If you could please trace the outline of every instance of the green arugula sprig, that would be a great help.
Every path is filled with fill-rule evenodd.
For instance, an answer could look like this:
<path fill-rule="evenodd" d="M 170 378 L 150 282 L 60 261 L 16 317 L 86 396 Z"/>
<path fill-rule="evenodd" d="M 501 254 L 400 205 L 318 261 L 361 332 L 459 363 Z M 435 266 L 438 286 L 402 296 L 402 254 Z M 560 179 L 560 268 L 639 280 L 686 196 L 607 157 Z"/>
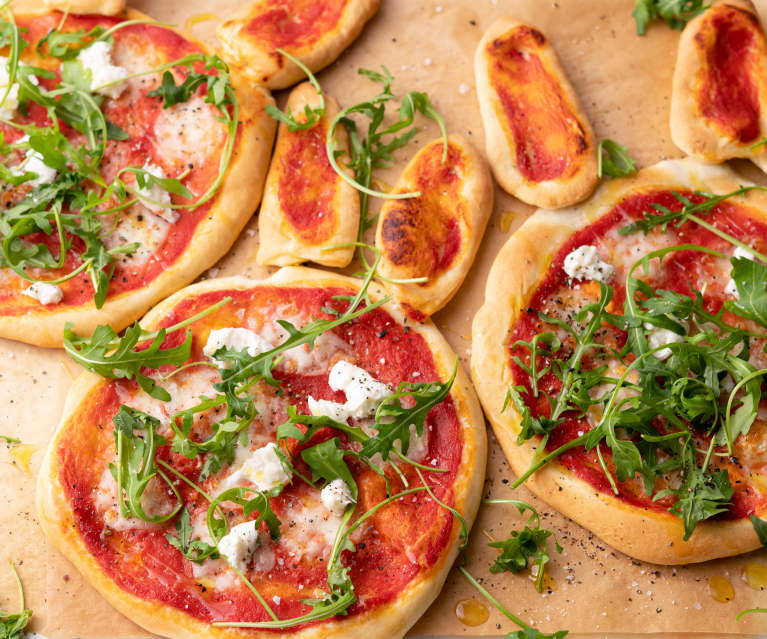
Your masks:
<path fill-rule="evenodd" d="M 200 564 L 207 559 L 216 559 L 220 556 L 216 545 L 212 545 L 199 539 L 192 539 L 191 519 L 188 510 L 184 507 L 175 525 L 177 536 L 170 533 L 164 535 L 169 544 L 178 550 L 187 559 L 196 563 Z"/>
<path fill-rule="evenodd" d="M 174 347 L 162 348 L 165 338 L 169 335 L 183 329 L 217 310 L 232 300 L 229 296 L 216 303 L 193 316 L 170 327 L 154 331 L 145 331 L 137 322 L 126 330 L 120 338 L 109 325 L 99 325 L 90 337 L 82 337 L 74 333 L 74 326 L 70 323 L 66 324 L 64 334 L 64 351 L 75 361 L 88 370 L 109 379 L 121 379 L 136 380 L 140 387 L 152 397 L 166 401 L 170 400 L 170 395 L 152 378 L 142 373 L 144 369 L 158 369 L 163 366 L 178 366 L 190 359 L 192 336 L 189 330 L 183 343 Z M 136 349 L 140 344 L 147 347 Z"/>
<path fill-rule="evenodd" d="M 670 28 L 682 30 L 689 21 L 707 9 L 710 5 L 704 4 L 704 0 L 635 0 L 635 6 L 632 12 L 636 25 L 637 35 L 645 35 L 648 23 L 661 18 Z"/>
<path fill-rule="evenodd" d="M 522 629 L 507 634 L 504 639 L 563 639 L 569 632 L 565 630 L 561 630 L 550 634 L 544 634 L 539 629 L 534 628 L 512 613 L 502 604 L 470 574 L 463 566 L 459 566 L 458 570 L 476 590 L 500 612 Z"/>
<path fill-rule="evenodd" d="M 157 428 L 160 424 L 159 420 L 138 410 L 121 405 L 113 419 L 115 443 L 117 450 L 117 464 L 110 464 L 109 469 L 117 485 L 118 499 L 121 515 L 126 518 L 133 517 L 152 523 L 163 523 L 173 518 L 181 509 L 183 502 L 176 487 L 157 465 L 155 457 L 158 446 L 167 444 L 165 438 L 157 434 Z M 177 504 L 167 515 L 148 515 L 144 510 L 141 499 L 150 481 L 160 477 L 176 496 Z"/>
<path fill-rule="evenodd" d="M 307 130 L 313 128 L 321 119 L 325 112 L 325 101 L 324 94 L 319 83 L 313 73 L 299 60 L 282 49 L 277 48 L 276 51 L 287 58 L 302 70 L 306 75 L 309 82 L 315 89 L 318 95 L 319 100 L 317 106 L 313 107 L 306 104 L 304 110 L 304 119 L 300 121 L 291 112 L 288 107 L 284 113 L 275 106 L 270 104 L 265 107 L 266 112 L 274 119 L 288 126 L 289 131 L 294 132 L 300 130 Z"/>
<path fill-rule="evenodd" d="M 635 173 L 637 169 L 634 162 L 628 154 L 626 147 L 610 139 L 602 139 L 599 143 L 597 151 L 598 155 L 598 178 L 605 176 L 616 178 L 617 177 L 627 177 Z"/>
<path fill-rule="evenodd" d="M 534 507 L 524 501 L 511 499 L 489 499 L 483 500 L 482 504 L 510 504 L 517 508 L 521 515 L 529 511 L 530 517 L 521 531 L 513 530 L 507 540 L 490 542 L 488 546 L 502 550 L 500 554 L 490 568 L 491 573 L 507 572 L 518 573 L 526 569 L 530 558 L 537 567 L 536 584 L 537 592 L 542 592 L 546 564 L 551 560 L 547 550 L 547 544 L 549 537 L 553 538 L 555 548 L 560 554 L 563 549 L 553 536 L 553 531 L 542 528 L 540 515 Z M 534 521 L 536 526 L 531 527 Z"/>
<path fill-rule="evenodd" d="M 19 575 L 13 563 L 9 561 L 9 565 L 13 574 L 17 588 L 19 600 L 19 612 L 13 613 L 8 613 L 0 609 L 0 639 L 21 639 L 33 613 L 32 610 L 26 609 L 23 588 Z"/>

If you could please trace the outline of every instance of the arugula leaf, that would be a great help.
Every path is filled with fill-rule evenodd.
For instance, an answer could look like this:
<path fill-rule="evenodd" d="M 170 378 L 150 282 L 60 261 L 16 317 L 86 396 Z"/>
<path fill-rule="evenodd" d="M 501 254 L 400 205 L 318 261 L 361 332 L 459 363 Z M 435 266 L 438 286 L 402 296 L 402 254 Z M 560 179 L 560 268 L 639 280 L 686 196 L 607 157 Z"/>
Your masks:
<path fill-rule="evenodd" d="M 17 438 L 5 435 L 0 434 L 0 440 L 4 441 L 5 443 L 13 445 L 20 444 L 21 440 Z"/>
<path fill-rule="evenodd" d="M 31 610 L 25 608 L 25 601 L 22 584 L 17 571 L 13 563 L 8 561 L 16 583 L 20 602 L 20 610 L 16 613 L 8 613 L 0 609 L 0 639 L 21 639 L 33 613 Z"/>
<path fill-rule="evenodd" d="M 207 524 L 211 537 L 217 544 L 230 529 L 224 513 L 217 513 L 219 504 L 223 502 L 233 502 L 243 508 L 243 514 L 246 518 L 258 510 L 258 515 L 254 522 L 256 530 L 263 521 L 268 527 L 272 539 L 279 539 L 281 522 L 272 509 L 270 503 L 270 498 L 275 496 L 281 492 L 281 487 L 266 493 L 247 487 L 235 487 L 220 493 L 215 499 L 210 502 L 206 517 Z M 248 499 L 247 494 L 256 494 Z"/>
<path fill-rule="evenodd" d="M 56 29 L 52 29 L 41 39 L 37 43 L 36 48 L 36 52 L 39 56 L 44 57 L 49 56 L 61 60 L 71 60 L 77 57 L 81 50 L 92 44 L 93 40 L 105 33 L 105 29 L 100 26 L 95 26 L 89 31 L 82 29 L 70 32 L 64 32 Z"/>
<path fill-rule="evenodd" d="M 374 428 L 378 433 L 364 443 L 360 454 L 366 457 L 371 457 L 377 453 L 381 454 L 382 459 L 387 460 L 396 441 L 400 442 L 400 452 L 406 456 L 410 443 L 411 426 L 415 426 L 415 431 L 418 436 L 422 436 L 426 417 L 430 410 L 445 400 L 451 389 L 458 370 L 458 361 L 456 357 L 452 375 L 446 383 L 437 382 L 417 383 L 401 382 L 396 392 L 381 403 L 376 411 Z M 406 398 L 414 403 L 407 406 L 401 401 Z"/>
<path fill-rule="evenodd" d="M 336 479 L 342 479 L 350 488 L 352 496 L 356 500 L 358 496 L 358 490 L 356 482 L 348 466 L 344 460 L 345 450 L 341 448 L 340 441 L 336 436 L 326 441 L 301 451 L 301 456 L 312 472 L 312 481 L 316 482 L 322 478 L 327 484 Z"/>
<path fill-rule="evenodd" d="M 632 13 L 635 20 L 637 35 L 644 35 L 649 22 L 658 19 L 664 20 L 669 27 L 681 30 L 692 19 L 707 9 L 710 5 L 703 5 L 704 0 L 635 0 L 635 7 Z"/>
<path fill-rule="evenodd" d="M 612 140 L 608 139 L 604 139 L 600 141 L 598 148 L 598 175 L 601 179 L 604 175 L 611 177 L 626 177 L 636 173 L 636 167 L 633 160 L 628 156 L 627 148 Z"/>
<path fill-rule="evenodd" d="M 530 627 L 509 633 L 505 637 L 505 639 L 563 639 L 569 632 L 565 630 L 561 630 L 550 634 L 543 634 L 540 630 Z"/>
<path fill-rule="evenodd" d="M 757 516 L 753 514 L 749 518 L 755 531 L 762 546 L 767 547 L 767 521 L 761 519 Z"/>
<path fill-rule="evenodd" d="M 324 94 L 316 78 L 310 70 L 299 60 L 282 49 L 277 48 L 276 51 L 287 58 L 305 73 L 309 82 L 314 88 L 318 94 L 319 102 L 316 107 L 311 107 L 306 103 L 304 110 L 304 119 L 301 121 L 297 120 L 288 107 L 284 113 L 273 105 L 267 105 L 265 109 L 268 115 L 279 122 L 286 124 L 289 131 L 294 132 L 300 130 L 307 130 L 313 128 L 321 119 L 325 112 L 325 103 Z"/>
<path fill-rule="evenodd" d="M 746 319 L 750 319 L 767 328 L 767 266 L 746 258 L 730 258 L 733 265 L 731 276 L 735 282 L 738 293 L 738 300 L 726 300 L 725 305 L 728 310 Z"/>
<path fill-rule="evenodd" d="M 118 498 L 122 517 L 135 517 L 151 523 L 162 523 L 174 517 L 182 507 L 183 503 L 176 487 L 158 467 L 155 460 L 156 448 L 167 443 L 165 439 L 156 432 L 160 422 L 154 417 L 122 404 L 113 419 L 115 443 L 117 450 L 117 464 L 109 464 L 110 471 L 117 484 Z M 144 510 L 141 499 L 150 481 L 157 477 L 161 478 L 173 492 L 177 500 L 177 504 L 169 514 L 149 516 Z M 137 435 L 135 431 L 143 431 L 143 437 Z"/>
<path fill-rule="evenodd" d="M 518 573 L 527 568 L 529 559 L 533 558 L 533 562 L 537 567 L 536 589 L 542 593 L 545 565 L 551 560 L 547 550 L 547 539 L 552 536 L 554 532 L 542 528 L 540 515 L 533 506 L 525 502 L 517 500 L 484 500 L 484 504 L 513 504 L 522 515 L 528 510 L 531 514 L 522 531 L 512 531 L 510 537 L 502 541 L 489 542 L 488 546 L 502 550 L 489 570 L 493 573 L 507 572 Z M 561 553 L 563 549 L 554 538 L 555 549 Z M 535 521 L 535 527 L 531 528 L 531 523 Z"/>
<path fill-rule="evenodd" d="M 216 559 L 220 556 L 216 545 L 211 545 L 199 539 L 191 540 L 191 520 L 188 510 L 184 507 L 176 524 L 177 535 L 175 536 L 170 533 L 166 533 L 165 538 L 170 544 L 181 552 L 184 557 L 196 563 L 201 563 L 206 559 Z"/>

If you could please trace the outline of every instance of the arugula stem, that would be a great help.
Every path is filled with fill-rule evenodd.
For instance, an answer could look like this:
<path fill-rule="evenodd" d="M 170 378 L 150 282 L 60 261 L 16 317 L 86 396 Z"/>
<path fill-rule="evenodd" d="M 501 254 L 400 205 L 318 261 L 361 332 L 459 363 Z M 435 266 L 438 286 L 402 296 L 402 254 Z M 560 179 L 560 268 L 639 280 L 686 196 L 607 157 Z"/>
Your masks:
<path fill-rule="evenodd" d="M 530 629 L 533 628 L 518 617 L 512 613 L 504 606 L 479 583 L 462 565 L 458 569 L 474 588 L 503 614 L 514 623 L 524 629 Z"/>
<path fill-rule="evenodd" d="M 440 506 L 448 511 L 459 521 L 461 528 L 459 536 L 462 540 L 458 550 L 464 550 L 468 544 L 468 537 L 469 531 L 467 523 L 464 517 L 458 511 L 441 500 L 435 495 L 431 487 L 426 482 L 420 469 L 416 466 L 416 471 L 423 485 L 426 489 L 427 493 L 432 500 Z"/>
<path fill-rule="evenodd" d="M 745 615 L 756 613 L 767 613 L 767 608 L 753 608 L 747 609 L 742 611 L 738 613 L 735 619 L 736 621 L 740 621 Z"/>
<path fill-rule="evenodd" d="M 26 609 L 24 592 L 21 580 L 17 570 L 13 562 L 9 560 L 8 563 L 12 572 L 17 589 L 20 604 L 19 608 L 22 612 Z"/>
<path fill-rule="evenodd" d="M 732 456 L 733 450 L 733 442 L 731 425 L 732 405 L 738 391 L 746 384 L 752 380 L 767 374 L 767 369 L 761 369 L 751 373 L 739 381 L 733 388 L 729 395 L 725 411 L 725 433 L 727 442 L 728 454 Z"/>

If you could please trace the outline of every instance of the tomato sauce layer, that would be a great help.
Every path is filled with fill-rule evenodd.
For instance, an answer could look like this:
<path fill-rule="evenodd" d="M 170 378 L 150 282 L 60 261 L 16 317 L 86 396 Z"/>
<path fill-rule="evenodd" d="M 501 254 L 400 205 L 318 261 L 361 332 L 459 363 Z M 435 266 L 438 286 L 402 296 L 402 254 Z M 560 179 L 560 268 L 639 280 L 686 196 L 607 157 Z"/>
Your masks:
<path fill-rule="evenodd" d="M 547 46 L 544 35 L 529 26 L 521 25 L 486 45 L 486 52 L 489 58 L 488 71 L 491 86 L 498 95 L 502 111 L 497 114 L 516 153 L 517 168 L 525 179 L 535 182 L 569 178 L 578 172 L 588 147 L 585 131 L 556 74 L 547 64 L 543 55 Z"/>
<path fill-rule="evenodd" d="M 349 0 L 292 0 L 288 3 L 284 0 L 266 0 L 257 7 L 257 15 L 251 17 L 243 28 L 243 32 L 251 36 L 260 44 L 266 44 L 271 48 L 298 48 L 313 45 L 335 29 Z"/>
<path fill-rule="evenodd" d="M 755 141 L 760 136 L 760 117 L 761 113 L 759 87 L 764 80 L 767 49 L 758 19 L 750 12 L 737 7 L 724 4 L 710 10 L 710 16 L 703 23 L 695 38 L 703 62 L 699 75 L 699 107 L 702 114 L 733 140 L 743 144 Z"/>
<path fill-rule="evenodd" d="M 107 101 L 104 106 L 105 117 L 129 134 L 129 140 L 108 140 L 101 172 L 110 181 L 122 167 L 143 165 L 148 162 L 165 169 L 166 177 L 175 177 L 186 172 L 183 182 L 194 194 L 203 195 L 218 177 L 220 157 L 226 137 L 225 132 L 219 137 L 220 145 L 211 149 L 201 163 L 186 161 L 180 165 L 162 154 L 155 126 L 159 119 L 169 115 L 160 98 L 146 96 L 160 84 L 161 74 L 153 74 L 132 80 L 118 99 Z M 178 210 L 179 218 L 147 259 L 140 262 L 117 254 L 109 291 L 112 296 L 145 286 L 178 260 L 189 244 L 199 224 L 208 214 L 212 205 L 210 201 L 200 207 Z M 193 53 L 202 53 L 198 47 L 171 30 L 144 24 L 126 26 L 113 33 L 115 55 L 139 61 L 147 70 Z M 25 58 L 39 40 L 61 23 L 62 14 L 52 13 L 33 20 L 19 21 L 19 26 L 27 30 L 21 34 L 29 44 L 22 63 L 46 66 L 60 77 L 58 66 L 52 66 L 52 58 Z M 0 300 L 3 315 L 16 315 L 45 310 L 20 292 L 29 283 L 8 273 L 7 280 L 0 289 Z M 94 290 L 89 275 L 84 272 L 60 284 L 64 294 L 63 301 L 50 310 L 55 311 L 64 306 L 76 306 L 87 303 L 93 298 Z M 80 238 L 75 238 L 62 269 L 29 273 L 39 279 L 56 279 L 69 273 L 83 263 L 81 256 L 84 246 Z M 101 16 L 70 16 L 59 29 L 65 33 L 81 29 L 88 31 L 97 26 L 109 28 L 120 23 L 120 19 Z M 14 121 L 43 127 L 52 125 L 45 110 L 36 104 L 30 104 L 27 116 L 18 114 Z M 44 244 L 57 258 L 60 244 L 55 230 L 49 236 L 41 233 L 24 237 L 29 242 Z M 84 143 L 83 136 L 60 121 L 61 131 L 78 146 Z M 7 125 L 0 125 L 7 141 L 16 141 L 22 133 Z M 189 73 L 187 68 L 173 69 L 177 84 Z M 115 223 L 114 216 L 103 216 L 103 228 L 110 229 Z M 188 200 L 172 194 L 173 204 L 189 204 Z M 43 79 L 40 83 L 50 89 L 58 80 Z M 190 121 L 179 122 L 179 137 Z M 202 63 L 195 65 L 195 72 L 205 72 Z M 139 224 L 144 220 L 139 212 L 135 216 Z"/>
<path fill-rule="evenodd" d="M 614 266 L 616 274 L 609 283 L 614 289 L 614 297 L 607 307 L 608 312 L 622 314 L 627 273 L 631 266 L 649 252 L 680 244 L 696 244 L 731 255 L 733 248 L 730 243 L 693 222 L 687 222 L 677 229 L 671 224 L 664 235 L 657 226 L 645 237 L 641 232 L 623 236 L 617 231 L 659 205 L 678 211 L 682 204 L 667 190 L 649 190 L 628 194 L 611 210 L 589 226 L 574 233 L 555 255 L 546 274 L 533 292 L 524 311 L 513 327 L 509 344 L 510 361 L 514 382 L 527 388 L 524 400 L 534 397 L 529 376 L 512 357 L 517 356 L 529 365 L 529 350 L 512 345 L 518 340 L 530 341 L 538 332 L 556 330 L 555 326 L 539 319 L 538 313 L 542 312 L 573 325 L 579 308 L 600 298 L 600 288 L 596 281 L 570 281 L 563 268 L 565 257 L 576 248 L 586 245 L 596 246 L 602 259 Z M 692 250 L 671 252 L 663 258 L 662 267 L 653 259 L 646 274 L 641 266 L 633 274 L 656 288 L 693 296 L 695 291 L 704 291 L 704 307 L 711 313 L 719 312 L 726 298 L 725 288 L 729 282 L 730 260 Z M 751 449 L 752 445 L 741 437 L 736 442 L 736 456 L 729 458 L 716 456 L 711 465 L 727 469 L 735 493 L 730 511 L 718 517 L 735 519 L 747 516 L 767 501 L 762 493 L 755 490 L 753 478 L 767 473 L 767 463 Z M 767 250 L 767 225 L 750 217 L 744 207 L 730 202 L 722 202 L 705 218 L 709 223 L 748 244 L 758 251 Z M 560 456 L 558 462 L 602 493 L 614 494 L 601 467 L 596 449 L 590 451 L 578 446 Z M 620 498 L 629 504 L 650 510 L 664 511 L 674 504 L 670 497 L 654 501 L 645 492 L 639 478 L 617 483 Z M 581 435 L 592 427 L 589 420 L 567 411 L 562 422 L 550 435 L 545 448 L 550 452 Z M 538 383 L 541 392 L 536 399 L 527 402 L 534 416 L 549 417 L 550 406 L 544 394 L 556 397 L 562 382 L 549 371 Z M 596 333 L 596 341 L 619 351 L 625 344 L 627 336 L 624 331 L 605 323 Z M 604 365 L 608 365 L 607 375 L 618 376 L 626 368 L 613 356 L 594 357 L 587 355 L 582 362 L 585 370 Z M 610 449 L 604 444 L 600 450 L 614 476 Z M 710 440 L 703 434 L 696 434 L 698 447 L 706 448 Z M 549 364 L 549 359 L 539 355 L 537 363 L 539 371 Z M 694 202 L 701 201 L 701 196 L 680 191 Z M 727 311 L 724 320 L 736 324 L 738 319 Z M 568 358 L 571 349 L 564 340 L 563 357 Z M 762 431 L 758 420 L 751 428 L 754 433 Z M 736 457 L 740 454 L 751 462 L 743 463 Z M 657 422 L 656 426 L 663 433 L 664 425 Z"/>
<path fill-rule="evenodd" d="M 285 132 L 288 138 L 284 147 L 285 151 L 280 160 L 281 170 L 278 185 L 280 206 L 286 219 L 285 230 L 288 234 L 296 236 L 307 244 L 321 245 L 334 235 L 339 223 L 336 205 L 337 187 L 339 179 L 328 159 L 325 144 L 326 128 L 323 122 L 306 131 Z"/>
<path fill-rule="evenodd" d="M 428 277 L 431 281 L 449 269 L 459 254 L 462 239 L 460 221 L 468 216 L 468 204 L 462 194 L 463 176 L 472 170 L 467 158 L 457 146 L 449 144 L 446 162 L 442 163 L 443 147 L 442 143 L 434 143 L 423 151 L 408 170 L 411 177 L 410 184 L 399 192 L 405 192 L 409 189 L 420 192 L 421 196 L 399 200 L 385 211 L 382 223 L 383 252 L 386 258 L 398 267 L 407 268 L 411 277 Z M 432 281 L 421 284 L 425 286 L 433 285 Z"/>
<path fill-rule="evenodd" d="M 141 598 L 172 606 L 202 621 L 267 621 L 267 615 L 253 595 L 235 577 L 228 585 L 213 587 L 206 579 L 195 577 L 191 564 L 165 540 L 165 533 L 176 534 L 172 524 L 128 531 L 110 528 L 97 506 L 96 493 L 101 478 L 115 455 L 112 419 L 125 392 L 136 392 L 135 386 L 121 382 L 104 383 L 69 423 L 58 445 L 59 478 L 74 514 L 74 523 L 86 546 L 99 565 L 125 591 Z M 444 553 L 454 528 L 453 516 L 423 493 L 415 493 L 382 508 L 369 519 L 354 553 L 343 551 L 342 562 L 349 567 L 358 600 L 349 611 L 352 616 L 393 600 L 416 577 L 431 568 Z M 423 337 L 395 322 L 387 312 L 378 309 L 334 330 L 333 338 L 352 354 L 357 364 L 394 388 L 402 380 L 430 381 L 440 379 L 431 353 Z M 332 300 L 333 295 L 354 293 L 343 289 L 261 287 L 252 289 L 210 293 L 184 300 L 162 323 L 167 327 L 230 295 L 233 301 L 190 327 L 194 336 L 192 360 L 203 359 L 202 348 L 212 328 L 242 325 L 243 318 L 273 318 L 276 308 L 287 314 L 299 309 L 308 316 L 331 318 L 322 308 L 332 306 L 342 311 L 346 303 Z M 272 547 L 276 559 L 268 570 L 250 569 L 248 575 L 282 620 L 300 615 L 310 610 L 301 600 L 317 596 L 327 589 L 325 561 L 295 555 L 278 540 Z M 437 497 L 448 504 L 454 504 L 453 486 L 462 456 L 461 424 L 450 398 L 430 411 L 426 421 L 429 437 L 425 462 L 446 472 L 424 472 L 425 481 L 432 486 Z M 259 390 L 269 397 L 273 425 L 287 420 L 286 408 L 289 403 L 306 415 L 308 395 L 343 400 L 329 388 L 327 371 L 320 375 L 291 372 L 278 366 L 274 371 L 282 390 L 259 383 Z M 356 512 L 358 516 L 387 497 L 385 480 L 354 458 L 347 458 L 360 492 Z M 282 535 L 289 534 L 291 509 L 313 489 L 295 478 L 270 505 L 283 522 Z M 185 459 L 162 446 L 157 454 L 192 481 L 198 481 L 202 461 Z M 208 503 L 183 482 L 174 482 L 193 518 L 205 512 Z M 404 488 L 401 479 L 391 469 L 385 470 L 393 494 Z M 399 464 L 411 487 L 421 483 L 411 465 Z M 340 435 L 336 430 L 323 429 L 308 445 Z M 312 474 L 293 447 L 297 471 Z M 177 344 L 182 338 L 172 333 L 165 346 Z M 258 415 L 250 430 L 264 428 Z M 231 517 L 238 509 L 225 508 Z M 205 491 L 210 478 L 201 484 Z"/>

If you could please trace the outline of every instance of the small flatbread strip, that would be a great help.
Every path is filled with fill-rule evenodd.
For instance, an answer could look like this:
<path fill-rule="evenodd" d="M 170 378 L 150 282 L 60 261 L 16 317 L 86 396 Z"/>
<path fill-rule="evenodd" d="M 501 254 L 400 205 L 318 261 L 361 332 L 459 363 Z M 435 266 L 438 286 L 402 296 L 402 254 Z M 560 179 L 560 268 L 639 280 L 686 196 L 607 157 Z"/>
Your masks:
<path fill-rule="evenodd" d="M 496 179 L 508 193 L 531 205 L 552 208 L 559 208 L 582 200 L 593 191 L 597 183 L 597 151 L 592 127 L 553 49 L 541 32 L 510 17 L 504 17 L 492 24 L 479 43 L 475 57 L 475 70 L 478 98 L 486 136 L 486 152 Z"/>
<path fill-rule="evenodd" d="M 272 89 L 284 89 L 304 78 L 304 72 L 276 50 L 281 49 L 300 60 L 313 72 L 320 70 L 335 60 L 360 33 L 364 25 L 379 9 L 380 0 L 259 0 L 246 6 L 219 26 L 217 33 L 221 46 L 221 54 L 235 73 L 241 74 L 248 80 Z"/>
<path fill-rule="evenodd" d="M 673 143 L 687 154 L 709 162 L 720 162 L 734 157 L 750 159 L 763 170 L 767 170 L 767 144 L 756 145 L 767 133 L 767 41 L 757 13 L 748 0 L 732 0 L 717 4 L 687 24 L 680 40 L 672 93 L 670 125 Z"/>
<path fill-rule="evenodd" d="M 340 109 L 334 98 L 325 94 L 325 114 L 312 129 L 291 131 L 285 123 L 280 124 L 278 138 L 267 178 L 259 219 L 260 243 L 257 258 L 258 264 L 284 266 L 310 261 L 328 266 L 343 267 L 350 263 L 354 250 L 352 246 L 330 251 L 322 250 L 326 247 L 356 241 L 359 222 L 359 198 L 357 190 L 339 176 L 330 164 L 326 151 L 326 136 L 331 122 Z M 304 106 L 314 107 L 320 102 L 317 92 L 308 81 L 296 87 L 290 95 L 286 105 L 299 121 L 305 121 Z M 342 126 L 336 130 L 335 137 L 339 150 L 348 150 L 348 137 Z"/>
<path fill-rule="evenodd" d="M 125 0 L 17 0 L 11 4 L 13 8 L 28 14 L 40 12 L 42 13 L 54 10 L 59 10 L 74 14 L 84 14 L 117 15 L 125 9 Z"/>
<path fill-rule="evenodd" d="M 401 284 L 386 283 L 387 288 L 409 316 L 419 320 L 439 310 L 451 299 L 462 283 L 472 265 L 493 207 L 493 188 L 491 175 L 485 159 L 467 140 L 457 136 L 450 136 L 446 154 L 442 138 L 429 143 L 408 164 L 394 189 L 394 193 L 420 192 L 419 196 L 405 199 L 387 200 L 380 213 L 375 244 L 382 254 L 380 274 L 392 279 L 428 278 L 426 282 Z"/>

